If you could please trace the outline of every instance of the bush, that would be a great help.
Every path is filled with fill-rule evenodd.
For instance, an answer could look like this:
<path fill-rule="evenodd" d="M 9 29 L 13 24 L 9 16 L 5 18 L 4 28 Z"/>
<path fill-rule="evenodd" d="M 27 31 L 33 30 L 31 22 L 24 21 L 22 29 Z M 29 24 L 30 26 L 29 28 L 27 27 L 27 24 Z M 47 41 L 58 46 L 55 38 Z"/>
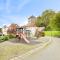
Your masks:
<path fill-rule="evenodd" d="M 16 36 L 11 34 L 9 35 L 8 35 L 10 39 L 17 37 Z"/>
<path fill-rule="evenodd" d="M 45 29 L 45 31 L 51 31 L 52 30 L 50 26 L 47 26 Z"/>
<path fill-rule="evenodd" d="M 6 35 L 4 36 L 0 36 L 0 42 L 6 41 L 10 39 L 15 38 L 15 35 Z"/>
<path fill-rule="evenodd" d="M 35 35 L 37 38 L 44 36 L 46 35 L 44 34 L 46 33 L 37 31 Z"/>
<path fill-rule="evenodd" d="M 8 36 L 0 36 L 0 42 L 6 41 L 10 38 Z"/>
<path fill-rule="evenodd" d="M 10 38 L 8 36 L 4 36 L 2 40 L 6 41 Z"/>

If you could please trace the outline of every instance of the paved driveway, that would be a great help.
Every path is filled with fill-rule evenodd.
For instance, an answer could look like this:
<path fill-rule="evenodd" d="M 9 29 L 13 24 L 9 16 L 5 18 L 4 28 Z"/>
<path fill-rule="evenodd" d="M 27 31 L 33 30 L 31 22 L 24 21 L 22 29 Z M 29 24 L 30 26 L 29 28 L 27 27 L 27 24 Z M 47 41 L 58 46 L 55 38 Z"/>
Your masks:
<path fill-rule="evenodd" d="M 39 51 L 31 55 L 24 58 L 23 60 L 60 60 L 60 38 L 52 38 L 51 37 L 52 41 L 51 45 L 50 45 L 41 51 Z"/>

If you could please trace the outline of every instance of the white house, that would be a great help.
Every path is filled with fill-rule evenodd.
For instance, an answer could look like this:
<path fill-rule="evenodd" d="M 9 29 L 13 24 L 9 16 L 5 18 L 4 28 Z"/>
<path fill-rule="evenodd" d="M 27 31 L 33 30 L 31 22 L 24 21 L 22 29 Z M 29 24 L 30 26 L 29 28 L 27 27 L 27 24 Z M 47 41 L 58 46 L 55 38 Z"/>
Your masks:
<path fill-rule="evenodd" d="M 31 33 L 30 36 L 33 37 L 35 36 L 37 30 L 41 32 L 44 31 L 45 27 L 28 27 L 25 29 L 30 30 Z"/>
<path fill-rule="evenodd" d="M 3 36 L 4 35 L 8 35 L 7 32 L 8 28 L 5 24 L 2 29 Z"/>

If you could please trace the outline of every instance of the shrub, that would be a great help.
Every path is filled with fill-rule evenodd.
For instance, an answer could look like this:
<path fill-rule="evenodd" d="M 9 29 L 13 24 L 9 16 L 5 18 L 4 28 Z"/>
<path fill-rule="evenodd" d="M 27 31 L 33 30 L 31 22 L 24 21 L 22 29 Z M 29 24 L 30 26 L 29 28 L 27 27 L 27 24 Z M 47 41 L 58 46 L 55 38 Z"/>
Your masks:
<path fill-rule="evenodd" d="M 6 41 L 10 38 L 8 36 L 0 36 L 0 42 Z"/>
<path fill-rule="evenodd" d="M 44 34 L 46 33 L 37 31 L 35 35 L 37 38 L 44 36 L 46 35 Z"/>
<path fill-rule="evenodd" d="M 0 42 L 6 41 L 10 39 L 15 38 L 15 35 L 6 35 L 4 36 L 0 36 Z"/>
<path fill-rule="evenodd" d="M 3 40 L 5 41 L 9 39 L 9 37 L 8 36 L 4 36 Z"/>
<path fill-rule="evenodd" d="M 8 35 L 10 39 L 17 37 L 16 36 L 11 34 L 9 35 Z"/>

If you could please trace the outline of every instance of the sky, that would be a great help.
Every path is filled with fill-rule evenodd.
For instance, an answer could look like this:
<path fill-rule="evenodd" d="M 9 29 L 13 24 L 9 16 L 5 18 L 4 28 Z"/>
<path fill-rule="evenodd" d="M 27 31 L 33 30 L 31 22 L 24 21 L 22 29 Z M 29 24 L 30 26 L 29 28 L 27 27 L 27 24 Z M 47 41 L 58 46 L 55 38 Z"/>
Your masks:
<path fill-rule="evenodd" d="M 37 16 L 41 15 L 43 11 L 47 9 L 51 9 L 55 11 L 60 11 L 60 0 L 0 0 L 0 26 L 1 28 L 4 24 L 5 25 L 13 23 L 16 23 L 20 25 L 25 25 L 27 23 L 28 19 L 28 17 L 32 15 Z"/>

